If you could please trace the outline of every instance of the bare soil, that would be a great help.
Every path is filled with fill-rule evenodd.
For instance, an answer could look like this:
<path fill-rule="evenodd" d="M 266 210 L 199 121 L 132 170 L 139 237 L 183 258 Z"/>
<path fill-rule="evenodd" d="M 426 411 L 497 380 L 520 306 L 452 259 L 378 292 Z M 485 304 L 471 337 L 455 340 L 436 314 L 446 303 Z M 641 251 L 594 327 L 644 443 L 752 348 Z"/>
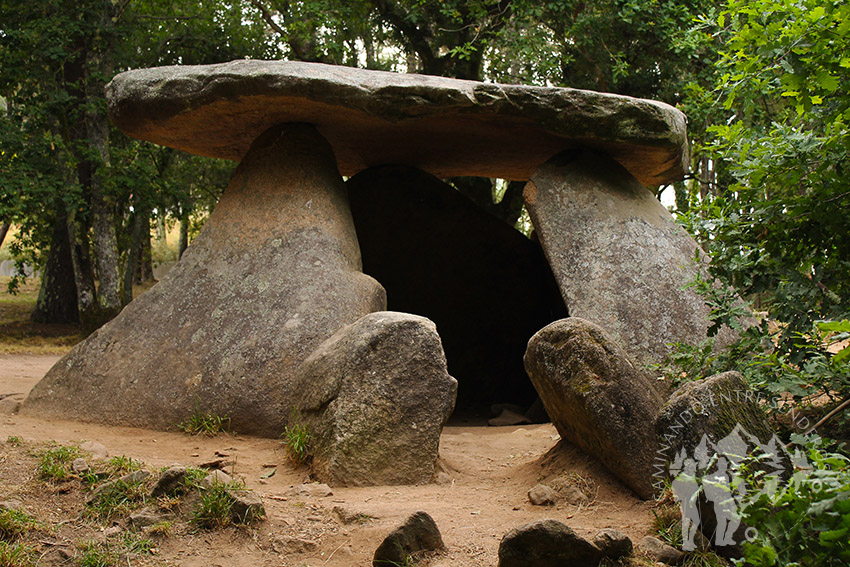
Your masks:
<path fill-rule="evenodd" d="M 20 499 L 27 511 L 51 528 L 32 540 L 42 555 L 39 565 L 74 565 L 81 540 L 104 540 L 120 530 L 81 517 L 86 496 L 78 479 L 56 487 L 37 479 L 37 453 L 51 442 L 66 445 L 94 441 L 106 446 L 110 456 L 125 456 L 142 461 L 149 471 L 177 463 L 194 467 L 217 461 L 263 498 L 267 519 L 250 527 L 231 527 L 213 531 L 177 529 L 168 535 L 155 538 L 156 554 L 128 556 L 123 562 L 132 565 L 177 565 L 189 567 L 320 566 L 371 565 L 372 554 L 385 536 L 415 511 L 424 510 L 434 518 L 441 532 L 448 551 L 422 560 L 419 565 L 462 566 L 496 565 L 499 541 L 509 529 L 547 517 L 563 521 L 587 539 L 603 528 L 617 528 L 636 541 L 651 531 L 652 503 L 639 500 L 596 462 L 570 445 L 550 453 L 560 438 L 552 424 L 491 428 L 472 419 L 451 421 L 441 436 L 442 482 L 424 486 L 334 487 L 332 496 L 319 498 L 292 495 L 291 488 L 310 480 L 307 470 L 290 463 L 279 440 L 254 438 L 236 434 L 213 437 L 191 436 L 176 431 L 159 431 L 33 418 L 4 413 L 0 418 L 0 500 Z M 7 410 L 13 399 L 21 399 L 57 359 L 56 355 L 0 355 L 0 397 L 8 395 Z M 562 500 L 553 507 L 531 506 L 526 492 L 540 481 L 559 486 L 574 484 L 589 494 L 586 500 L 572 505 Z M 358 518 L 345 524 L 340 515 Z M 126 522 L 120 518 L 115 524 L 126 529 Z"/>

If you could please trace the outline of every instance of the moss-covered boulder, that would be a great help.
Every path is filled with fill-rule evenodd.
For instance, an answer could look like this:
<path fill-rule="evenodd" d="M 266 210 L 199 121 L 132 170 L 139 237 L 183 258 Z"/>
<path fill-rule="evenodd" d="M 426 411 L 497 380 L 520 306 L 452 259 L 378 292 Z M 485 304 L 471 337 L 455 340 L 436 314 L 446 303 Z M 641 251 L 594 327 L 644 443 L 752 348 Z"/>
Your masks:
<path fill-rule="evenodd" d="M 631 362 L 625 351 L 598 326 L 581 318 L 566 318 L 548 325 L 531 338 L 525 357 L 526 370 L 539 394 L 548 413 L 561 436 L 597 458 L 616 476 L 641 497 L 650 498 L 654 495 L 652 465 L 657 449 L 653 423 L 663 401 L 650 378 Z"/>

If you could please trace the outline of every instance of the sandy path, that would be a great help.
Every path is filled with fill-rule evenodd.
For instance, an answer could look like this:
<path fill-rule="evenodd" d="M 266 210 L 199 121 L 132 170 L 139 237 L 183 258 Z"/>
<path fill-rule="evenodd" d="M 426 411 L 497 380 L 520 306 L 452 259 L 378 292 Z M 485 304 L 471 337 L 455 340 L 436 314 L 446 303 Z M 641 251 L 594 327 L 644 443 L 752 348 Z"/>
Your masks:
<path fill-rule="evenodd" d="M 449 425 L 441 437 L 441 457 L 448 474 L 444 484 L 404 487 L 335 488 L 332 497 L 304 498 L 289 495 L 290 487 L 307 480 L 306 471 L 293 468 L 282 453 L 280 441 L 242 436 L 190 437 L 180 433 L 32 418 L 16 415 L 0 415 L 0 440 L 15 435 L 34 442 L 54 441 L 64 443 L 92 440 L 104 444 L 112 455 L 128 455 L 154 467 L 177 463 L 196 465 L 222 458 L 231 463 L 230 468 L 265 499 L 268 518 L 251 538 L 228 533 L 169 540 L 162 546 L 160 558 L 185 567 L 280 565 L 334 566 L 369 565 L 375 549 L 386 534 L 412 512 L 422 509 L 433 516 L 450 551 L 430 564 L 460 566 L 496 565 L 499 540 L 509 529 L 538 519 L 552 518 L 564 521 L 579 533 L 591 538 L 600 528 L 611 527 L 625 531 L 635 542 L 648 532 L 652 516 L 650 504 L 637 499 L 590 458 L 571 448 L 556 459 L 543 458 L 559 439 L 552 425 L 492 428 Z M 594 503 L 577 506 L 563 503 L 547 508 L 531 506 L 525 494 L 536 482 L 571 472 L 597 485 Z M 0 394 L 26 393 L 59 357 L 53 356 L 0 355 Z M 377 518 L 364 523 L 342 524 L 331 510 L 336 506 Z M 313 542 L 306 551 L 295 552 L 289 545 L 293 540 Z M 262 479 L 274 468 L 274 477 Z M 0 497 L 5 492 L 0 478 Z"/>

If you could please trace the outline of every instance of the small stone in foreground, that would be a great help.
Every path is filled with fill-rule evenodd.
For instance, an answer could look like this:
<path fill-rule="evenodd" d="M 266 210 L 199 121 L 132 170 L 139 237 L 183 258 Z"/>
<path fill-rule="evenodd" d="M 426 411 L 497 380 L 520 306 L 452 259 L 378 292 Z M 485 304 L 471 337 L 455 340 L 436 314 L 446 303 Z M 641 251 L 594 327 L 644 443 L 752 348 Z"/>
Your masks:
<path fill-rule="evenodd" d="M 658 538 L 651 536 L 646 536 L 639 542 L 639 548 L 645 552 L 656 561 L 669 565 L 677 566 L 681 564 L 685 558 L 685 554 L 681 551 L 663 542 Z"/>
<path fill-rule="evenodd" d="M 605 558 L 615 561 L 622 557 L 630 555 L 633 551 L 633 545 L 631 540 L 623 533 L 618 530 L 606 528 L 596 534 L 593 539 L 593 544 L 602 551 Z"/>
<path fill-rule="evenodd" d="M 318 498 L 328 497 L 333 495 L 333 492 L 327 484 L 321 483 L 305 483 L 289 489 L 289 494 L 293 495 Z"/>
<path fill-rule="evenodd" d="M 553 489 L 548 486 L 539 483 L 528 491 L 528 498 L 532 505 L 539 506 L 550 506 L 556 504 L 557 495 Z"/>
<path fill-rule="evenodd" d="M 446 549 L 435 521 L 427 513 L 420 511 L 411 515 L 402 526 L 398 527 L 388 535 L 377 549 L 373 558 L 373 567 L 381 567 L 404 564 L 412 554 L 422 551 L 436 551 Z"/>
<path fill-rule="evenodd" d="M 602 553 L 590 543 L 579 536 L 568 526 L 555 520 L 548 519 L 534 522 L 509 531 L 503 538 L 499 547 L 499 560 L 498 567 L 596 567 L 602 559 Z"/>
<path fill-rule="evenodd" d="M 231 518 L 234 523 L 241 524 L 249 524 L 262 519 L 265 517 L 265 509 L 262 499 L 257 494 L 250 490 L 232 489 L 228 489 L 227 492 L 232 501 L 231 514 Z"/>
<path fill-rule="evenodd" d="M 183 489 L 186 477 L 187 469 L 183 466 L 172 466 L 163 472 L 151 492 L 151 497 L 154 498 L 164 495 L 173 495 L 178 493 Z"/>

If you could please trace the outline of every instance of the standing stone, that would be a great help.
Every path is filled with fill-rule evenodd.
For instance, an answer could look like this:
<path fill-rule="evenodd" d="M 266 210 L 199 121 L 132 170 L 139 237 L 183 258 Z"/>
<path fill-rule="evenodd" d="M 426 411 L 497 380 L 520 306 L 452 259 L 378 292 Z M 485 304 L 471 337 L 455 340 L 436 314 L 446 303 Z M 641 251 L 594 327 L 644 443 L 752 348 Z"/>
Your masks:
<path fill-rule="evenodd" d="M 696 275 L 694 260 L 698 245 L 675 221 L 658 199 L 614 159 L 585 149 L 562 153 L 537 169 L 525 188 L 524 198 L 534 226 L 572 316 L 584 318 L 602 326 L 639 365 L 662 362 L 669 352 L 668 344 L 675 342 L 698 343 L 706 338 L 709 312 L 702 298 L 686 286 Z M 721 343 L 729 339 L 724 334 Z"/>
<path fill-rule="evenodd" d="M 509 531 L 501 540 L 498 553 L 499 558 L 498 567 L 596 567 L 602 559 L 602 552 L 590 543 L 575 533 L 571 528 L 559 521 L 548 519 L 534 522 Z"/>
<path fill-rule="evenodd" d="M 447 373 L 445 357 L 434 323 L 422 317 L 394 312 L 381 312 L 368 315 L 338 332 L 319 347 L 305 362 L 295 386 L 302 394 L 298 409 L 311 436 L 313 453 L 313 471 L 322 481 L 341 486 L 420 484 L 432 481 L 442 428 L 454 408 L 458 383 Z"/>
<path fill-rule="evenodd" d="M 331 148 L 311 125 L 291 124 L 271 128 L 256 140 L 237 170 L 219 204 L 180 261 L 157 285 L 127 306 L 122 313 L 62 358 L 32 391 L 23 408 L 26 413 L 90 421 L 168 429 L 185 420 L 195 409 L 229 417 L 234 431 L 278 437 L 294 402 L 291 381 L 295 370 L 317 346 L 343 326 L 368 313 L 385 308 L 385 294 L 379 284 L 362 273 L 358 244 L 344 186 Z"/>
<path fill-rule="evenodd" d="M 664 401 L 648 377 L 631 362 L 623 349 L 618 345 L 598 326 L 579 318 L 568 318 L 553 323 L 542 329 L 530 340 L 525 358 L 526 369 L 539 394 L 548 413 L 561 436 L 597 458 L 616 476 L 642 498 L 654 496 L 653 465 L 657 450 L 653 421 Z"/>

